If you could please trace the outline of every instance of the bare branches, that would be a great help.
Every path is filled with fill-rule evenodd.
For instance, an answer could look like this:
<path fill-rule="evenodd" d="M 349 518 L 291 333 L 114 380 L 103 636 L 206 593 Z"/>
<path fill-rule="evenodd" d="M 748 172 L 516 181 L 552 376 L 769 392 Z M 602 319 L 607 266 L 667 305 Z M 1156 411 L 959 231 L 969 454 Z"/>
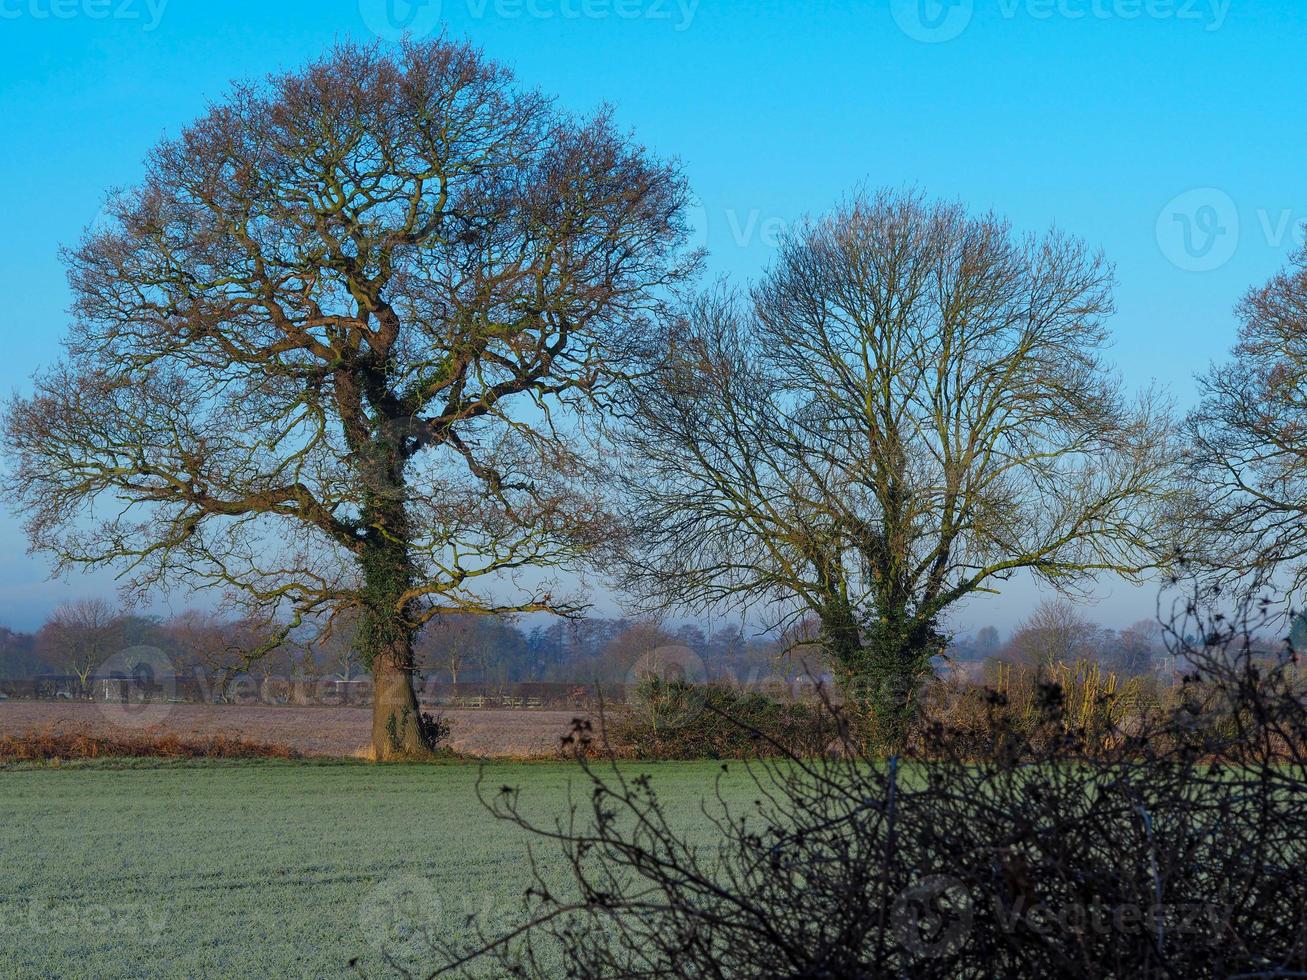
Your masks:
<path fill-rule="evenodd" d="M 1103 570 L 1136 577 L 1159 561 L 1169 544 L 1155 515 L 1172 490 L 1168 407 L 1152 394 L 1131 405 L 1101 361 L 1112 274 L 1101 258 L 1057 232 L 1043 239 L 1017 239 L 1004 222 L 906 196 L 884 194 L 852 203 L 793 234 L 782 246 L 777 266 L 745 297 L 721 292 L 702 298 L 669 340 L 669 357 L 640 385 L 623 439 L 648 465 L 627 483 L 635 538 L 649 547 L 631 557 L 625 584 L 658 604 L 770 603 L 779 621 L 809 612 L 822 619 L 827 640 L 858 660 L 878 630 L 889 630 L 889 657 L 921 664 L 933 649 L 936 619 L 949 605 L 1022 569 L 1068 592 Z"/>
<path fill-rule="evenodd" d="M 254 604 L 321 622 L 355 609 L 365 660 L 382 659 L 374 745 L 419 748 L 411 683 L 413 634 L 428 618 L 446 612 L 577 611 L 580 602 L 525 570 L 573 566 L 608 532 L 581 423 L 629 372 L 698 256 L 684 251 L 686 187 L 677 167 L 652 158 L 604 114 L 571 118 L 467 46 L 440 39 L 385 48 L 343 44 L 300 72 L 245 85 L 150 155 L 145 182 L 110 201 L 111 225 L 64 254 L 75 299 L 66 361 L 37 379 L 35 396 L 11 403 L 3 427 L 13 466 L 8 486 L 35 545 L 66 565 L 115 565 L 137 593 L 181 583 L 243 592 Z"/>
<path fill-rule="evenodd" d="M 78 599 L 62 603 L 54 611 L 39 633 L 37 639 L 38 649 L 48 662 L 70 671 L 78 677 L 82 694 L 88 693 L 90 677 L 116 649 L 122 638 L 122 615 L 102 599 Z"/>
<path fill-rule="evenodd" d="M 604 978 L 741 977 L 1268 977 L 1300 975 L 1307 967 L 1303 874 L 1307 688 L 1294 651 L 1255 654 L 1255 637 L 1267 624 L 1264 605 L 1245 602 L 1232 617 L 1213 611 L 1218 595 L 1200 592 L 1167 627 L 1171 648 L 1192 670 L 1175 704 L 1103 726 L 1081 718 L 1058 683 L 1040 684 L 1036 719 L 1015 725 L 999 690 L 987 693 L 992 736 L 978 757 L 965 727 L 939 722 L 925 730 L 919 752 L 883 760 L 861 754 L 842 711 L 824 703 L 842 752 L 814 757 L 772 740 L 767 758 L 724 766 L 693 827 L 663 804 L 656 774 L 587 756 L 591 735 L 578 721 L 570 742 L 578 751 L 581 790 L 556 820 L 542 819 L 518 788 L 486 786 L 486 804 L 495 816 L 527 831 L 533 843 L 561 852 L 565 874 L 538 863 L 517 924 L 462 946 L 436 939 L 429 975 Z"/>
<path fill-rule="evenodd" d="M 1288 575 L 1286 592 L 1292 597 L 1307 584 L 1307 526 L 1304 522 L 1307 485 L 1307 406 L 1304 402 L 1304 382 L 1307 378 L 1307 253 L 1298 254 L 1294 265 L 1245 297 L 1238 310 L 1242 324 L 1231 362 L 1213 367 L 1200 381 L 1203 398 L 1186 422 L 1189 471 L 1195 482 L 1191 505 L 1198 518 L 1196 530 L 1203 535 L 1202 545 L 1193 552 L 1204 556 L 1217 576 L 1255 580 L 1280 573 Z"/>
<path fill-rule="evenodd" d="M 344 44 L 302 72 L 236 87 L 229 98 L 150 155 L 145 183 L 111 200 L 112 224 L 65 253 L 76 301 L 67 362 L 38 378 L 36 394 L 9 407 L 5 440 L 17 465 L 11 485 L 35 543 L 66 563 L 126 563 L 144 588 L 183 574 L 310 610 L 351 603 L 361 584 L 352 566 L 374 540 L 402 538 L 412 570 L 396 597 L 419 622 L 425 608 L 552 608 L 546 589 L 495 599 L 515 569 L 575 561 L 604 522 L 584 488 L 589 465 L 571 430 L 579 413 L 619 378 L 696 257 L 679 255 L 685 187 L 676 168 L 651 159 L 603 116 L 572 120 L 468 46 L 440 40 L 385 49 Z"/>

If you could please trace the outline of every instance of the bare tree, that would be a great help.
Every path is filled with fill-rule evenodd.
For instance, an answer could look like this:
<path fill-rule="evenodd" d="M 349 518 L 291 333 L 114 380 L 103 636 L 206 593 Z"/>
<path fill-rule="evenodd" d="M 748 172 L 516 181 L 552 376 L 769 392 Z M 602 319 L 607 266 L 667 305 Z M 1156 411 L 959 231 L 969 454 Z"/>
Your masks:
<path fill-rule="evenodd" d="M 46 661 L 56 667 L 70 671 L 77 676 L 82 695 L 89 692 L 89 677 L 114 653 L 121 639 L 121 616 L 105 599 L 88 598 L 69 601 L 58 605 L 37 635 L 37 649 Z"/>
<path fill-rule="evenodd" d="M 976 635 L 974 641 L 975 650 L 982 658 L 994 655 L 1002 645 L 997 628 L 991 625 L 987 625 L 979 630 Z"/>
<path fill-rule="evenodd" d="M 224 701 L 229 699 L 232 681 L 258 664 L 264 668 L 261 676 L 276 670 L 286 670 L 291 660 L 280 656 L 276 665 L 267 663 L 267 659 L 281 653 L 288 643 L 284 624 L 255 614 L 228 618 L 214 611 L 188 609 L 171 618 L 162 625 L 163 634 L 175 649 L 176 667 L 190 663 L 215 682 L 214 695 Z"/>
<path fill-rule="evenodd" d="M 1212 367 L 1200 381 L 1202 400 L 1187 419 L 1187 462 L 1196 484 L 1193 504 L 1207 537 L 1195 553 L 1218 577 L 1251 580 L 1278 573 L 1286 575 L 1284 594 L 1299 599 L 1307 582 L 1307 421 L 1307 250 L 1304 246 L 1291 265 L 1261 287 L 1250 290 L 1236 310 L 1242 326 L 1230 361 Z"/>
<path fill-rule="evenodd" d="M 75 301 L 67 357 L 7 409 L 3 436 L 13 464 L 8 484 L 34 547 L 53 553 L 59 568 L 113 564 L 126 568 L 133 593 L 181 582 L 231 591 L 282 616 L 285 632 L 355 609 L 360 650 L 375 677 L 373 748 L 378 758 L 425 751 L 414 687 L 412 637 L 426 620 L 443 613 L 576 610 L 547 577 L 516 578 L 524 568 L 567 566 L 607 530 L 586 489 L 587 461 L 575 432 L 580 415 L 604 398 L 695 258 L 682 252 L 686 188 L 677 167 L 653 159 L 602 114 L 582 121 L 563 113 L 471 48 L 440 39 L 386 49 L 343 44 L 301 72 L 236 86 L 229 98 L 151 153 L 143 184 L 110 200 L 111 225 L 65 254 Z"/>
<path fill-rule="evenodd" d="M 0 680 L 21 679 L 35 676 L 48 670 L 49 666 L 40 656 L 36 649 L 35 637 L 33 635 L 14 631 L 6 627 L 0 627 Z"/>
<path fill-rule="evenodd" d="M 1112 665 L 1128 676 L 1142 675 L 1153 670 L 1155 660 L 1166 651 L 1163 644 L 1163 631 L 1159 622 L 1155 620 L 1141 620 L 1120 631 L 1110 660 Z"/>
<path fill-rule="evenodd" d="M 1060 663 L 1069 664 L 1081 660 L 1097 659 L 1106 647 L 1107 631 L 1081 614 L 1077 607 L 1064 599 L 1054 598 L 1040 603 L 1031 616 L 1016 628 L 1004 649 L 1005 655 L 1012 660 L 1033 666 L 1052 666 Z"/>
<path fill-rule="evenodd" d="M 654 604 L 769 606 L 778 621 L 813 614 L 845 688 L 873 708 L 890 737 L 901 732 L 919 678 L 943 643 L 939 617 L 955 602 L 1023 571 L 1063 592 L 1074 593 L 1101 571 L 1141 577 L 1164 550 L 1156 510 L 1171 488 L 1170 424 L 1166 407 L 1150 394 L 1133 403 L 1101 359 L 1112 274 L 1102 258 L 1063 234 L 1021 239 L 998 217 L 970 217 L 957 206 L 927 203 L 914 194 L 862 197 L 788 235 L 773 269 L 744 297 L 718 291 L 700 300 L 670 339 L 666 362 L 641 383 L 622 434 L 633 458 L 647 461 L 626 479 L 631 533 L 624 585 Z"/>
<path fill-rule="evenodd" d="M 317 637 L 312 649 L 314 658 L 334 678 L 348 683 L 363 671 L 357 644 L 356 614 L 351 613 L 336 617 L 330 631 Z"/>
<path fill-rule="evenodd" d="M 466 616 L 448 616 L 431 621 L 424 630 L 418 644 L 419 660 L 426 664 L 442 667 L 449 675 L 452 684 L 457 686 L 460 673 L 473 666 L 493 662 L 498 652 L 495 648 L 494 637 L 481 628 L 476 618 Z"/>
<path fill-rule="evenodd" d="M 175 667 L 204 678 L 204 697 L 211 699 L 226 699 L 225 681 L 229 679 L 230 653 L 229 624 L 214 611 L 190 608 L 173 615 L 162 624 L 162 632 L 172 652 Z M 218 681 L 216 689 L 210 690 L 208 686 L 214 680 Z"/>
<path fill-rule="evenodd" d="M 642 619 L 631 623 L 610 639 L 603 649 L 598 659 L 596 674 L 602 680 L 636 683 L 651 677 L 663 679 L 674 678 L 685 681 L 703 680 L 703 676 L 686 676 L 684 657 L 673 656 L 669 659 L 666 655 L 673 650 L 677 652 L 688 649 L 677 642 L 677 638 L 656 619 Z"/>

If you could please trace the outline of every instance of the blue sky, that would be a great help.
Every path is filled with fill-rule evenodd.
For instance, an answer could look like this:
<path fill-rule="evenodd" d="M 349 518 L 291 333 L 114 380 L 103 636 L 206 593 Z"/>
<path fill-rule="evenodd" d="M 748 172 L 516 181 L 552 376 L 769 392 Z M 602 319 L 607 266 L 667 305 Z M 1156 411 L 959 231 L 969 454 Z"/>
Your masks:
<path fill-rule="evenodd" d="M 449 27 L 577 111 L 608 101 L 649 147 L 682 161 L 701 204 L 695 216 L 710 252 L 710 273 L 747 277 L 766 267 L 777 231 L 806 213 L 824 210 L 857 184 L 908 186 L 1008 215 L 1022 229 L 1041 230 L 1054 223 L 1103 247 L 1119 271 L 1113 357 L 1131 385 L 1165 384 L 1183 407 L 1193 396 L 1193 376 L 1228 348 L 1235 329 L 1232 307 L 1247 286 L 1265 280 L 1303 239 L 1307 213 L 1307 107 L 1303 98 L 1307 5 L 1293 0 L 863 0 L 859 2 L 680 0 L 372 0 L 204 3 L 199 0 L 0 0 L 0 185 L 8 189 L 0 218 L 0 260 L 7 282 L 0 392 L 25 391 L 31 372 L 57 358 L 68 298 L 57 250 L 95 220 L 106 189 L 136 181 L 146 149 L 222 97 L 229 80 L 295 67 L 341 37 L 366 38 Z M 31 628 L 62 597 L 112 591 L 108 577 L 50 583 L 45 560 L 27 555 L 16 521 L 0 515 L 0 623 Z M 1096 616 L 1113 626 L 1153 613 L 1155 592 L 1105 583 Z M 1029 611 L 1030 592 L 1018 584 L 1003 597 L 974 603 L 957 625 L 1013 624 Z"/>

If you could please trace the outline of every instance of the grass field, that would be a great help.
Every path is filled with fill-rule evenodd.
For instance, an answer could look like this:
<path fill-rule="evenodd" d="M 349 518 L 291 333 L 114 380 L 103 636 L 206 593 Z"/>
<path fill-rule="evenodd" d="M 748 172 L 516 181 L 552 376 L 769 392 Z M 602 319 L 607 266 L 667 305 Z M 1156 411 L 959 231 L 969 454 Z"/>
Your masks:
<path fill-rule="evenodd" d="M 348 976 L 351 957 L 370 975 L 392 973 L 378 949 L 387 948 L 402 959 L 422 943 L 406 940 L 408 921 L 423 922 L 447 935 L 463 928 L 470 913 L 491 924 L 512 918 L 529 877 L 523 833 L 487 815 L 474 794 L 480 767 L 468 764 L 380 766 L 352 763 L 207 761 L 181 764 L 106 764 L 0 771 L 0 975 L 73 977 Z M 581 775 L 573 764 L 492 763 L 485 770 L 488 786 L 520 785 L 534 814 L 550 815 L 564 811 L 568 784 Z M 669 807 L 685 812 L 687 830 L 703 820 L 697 803 L 711 787 L 717 764 L 671 763 L 645 766 Z"/>

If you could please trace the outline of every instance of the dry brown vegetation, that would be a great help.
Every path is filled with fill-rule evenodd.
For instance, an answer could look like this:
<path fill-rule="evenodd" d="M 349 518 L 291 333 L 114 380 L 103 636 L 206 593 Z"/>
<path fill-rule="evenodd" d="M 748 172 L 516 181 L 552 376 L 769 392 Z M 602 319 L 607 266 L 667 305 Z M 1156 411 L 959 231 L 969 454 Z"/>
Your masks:
<path fill-rule="evenodd" d="M 369 707 L 172 704 L 166 718 L 150 735 L 173 736 L 188 743 L 217 738 L 244 739 L 283 746 L 301 756 L 338 757 L 362 755 L 369 740 L 372 713 Z M 452 710 L 440 712 L 453 730 L 447 746 L 457 752 L 477 756 L 523 758 L 555 755 L 559 738 L 569 727 L 574 711 Z M 0 703 L 0 737 L 24 739 L 50 733 L 123 742 L 140 733 L 113 725 L 96 704 L 83 702 L 9 701 Z"/>
<path fill-rule="evenodd" d="M 289 747 L 218 735 L 202 740 L 187 740 L 170 733 L 148 733 L 126 737 L 99 737 L 82 734 L 49 731 L 16 736 L 0 734 L 0 762 L 127 757 L 193 758 L 299 758 L 299 753 Z"/>

